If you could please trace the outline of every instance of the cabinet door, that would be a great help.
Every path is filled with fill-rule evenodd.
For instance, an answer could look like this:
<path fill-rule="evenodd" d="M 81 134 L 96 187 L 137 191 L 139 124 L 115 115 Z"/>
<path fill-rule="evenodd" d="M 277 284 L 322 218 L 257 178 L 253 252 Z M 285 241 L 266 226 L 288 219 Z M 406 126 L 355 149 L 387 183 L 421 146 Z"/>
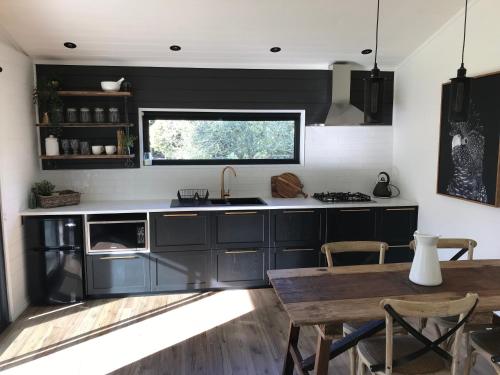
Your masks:
<path fill-rule="evenodd" d="M 266 273 L 268 268 L 268 249 L 256 249 L 243 249 L 221 250 L 216 250 L 215 271 L 215 276 L 218 287 L 247 287 L 262 286 L 267 284 L 267 277 Z"/>
<path fill-rule="evenodd" d="M 107 255 L 86 255 L 87 267 L 87 294 L 91 295 L 94 294 L 135 293 L 148 292 L 150 288 L 149 254 L 112 254 Z"/>
<path fill-rule="evenodd" d="M 338 209 L 327 209 L 327 242 L 340 241 L 352 241 L 375 240 L 376 214 L 376 210 L 373 208 L 342 208 Z"/>
<path fill-rule="evenodd" d="M 305 210 L 281 210 L 271 211 L 271 240 L 276 247 L 283 246 L 318 246 L 322 244 L 323 240 L 322 236 L 323 230 L 323 210 L 303 209 Z"/>
<path fill-rule="evenodd" d="M 380 209 L 380 216 L 377 227 L 377 238 L 388 243 L 390 247 L 386 255 L 386 263 L 403 262 L 410 262 L 413 258 L 413 251 L 408 246 L 409 242 L 413 239 L 413 234 L 417 228 L 418 212 L 418 207 L 389 207 Z"/>
<path fill-rule="evenodd" d="M 208 250 L 210 247 L 210 213 L 206 212 L 170 212 L 166 213 L 153 213 L 150 215 L 151 229 L 151 250 L 154 252 L 170 251 L 181 250 L 187 248 L 191 250 Z"/>
<path fill-rule="evenodd" d="M 152 291 L 173 291 L 202 289 L 210 287 L 210 275 L 211 255 L 211 251 L 188 251 L 171 252 L 151 255 L 151 287 Z"/>
<path fill-rule="evenodd" d="M 269 247 L 269 211 L 265 210 L 257 211 L 228 211 L 215 214 L 214 220 L 215 248 L 226 248 Z"/>
<path fill-rule="evenodd" d="M 319 247 L 314 248 L 279 248 L 273 249 L 272 256 L 273 254 L 273 268 L 278 269 L 305 268 L 310 267 L 320 267 L 321 253 Z"/>

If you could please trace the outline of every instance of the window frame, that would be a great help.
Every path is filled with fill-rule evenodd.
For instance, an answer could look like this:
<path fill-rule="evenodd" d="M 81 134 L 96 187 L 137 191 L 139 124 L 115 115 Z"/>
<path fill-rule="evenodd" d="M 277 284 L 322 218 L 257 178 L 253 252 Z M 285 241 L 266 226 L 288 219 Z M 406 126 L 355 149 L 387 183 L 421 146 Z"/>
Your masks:
<path fill-rule="evenodd" d="M 141 167 L 143 167 L 144 152 L 146 152 L 146 140 L 149 144 L 149 137 L 146 125 L 150 118 L 166 116 L 167 112 L 169 119 L 177 117 L 177 119 L 196 119 L 196 117 L 205 118 L 207 117 L 218 118 L 223 114 L 225 118 L 231 119 L 254 120 L 266 120 L 270 119 L 283 120 L 294 120 L 295 124 L 294 141 L 294 159 L 215 159 L 208 160 L 202 159 L 194 160 L 152 160 L 152 166 L 209 166 L 232 165 L 250 166 L 255 165 L 265 166 L 276 165 L 304 165 L 305 110 L 260 110 L 238 109 L 203 109 L 181 108 L 139 108 L 139 142 Z"/>

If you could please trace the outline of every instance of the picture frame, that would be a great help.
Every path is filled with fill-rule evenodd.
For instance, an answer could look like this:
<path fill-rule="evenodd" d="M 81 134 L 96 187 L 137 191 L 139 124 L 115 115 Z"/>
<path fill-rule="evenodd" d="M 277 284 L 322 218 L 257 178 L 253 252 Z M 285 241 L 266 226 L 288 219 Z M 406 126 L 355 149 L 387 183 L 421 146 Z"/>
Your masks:
<path fill-rule="evenodd" d="M 500 72 L 487 74 L 473 77 L 471 84 L 468 121 L 464 122 L 450 122 L 448 118 L 449 108 L 450 82 L 444 83 L 442 88 L 439 149 L 437 185 L 437 194 L 500 208 Z"/>

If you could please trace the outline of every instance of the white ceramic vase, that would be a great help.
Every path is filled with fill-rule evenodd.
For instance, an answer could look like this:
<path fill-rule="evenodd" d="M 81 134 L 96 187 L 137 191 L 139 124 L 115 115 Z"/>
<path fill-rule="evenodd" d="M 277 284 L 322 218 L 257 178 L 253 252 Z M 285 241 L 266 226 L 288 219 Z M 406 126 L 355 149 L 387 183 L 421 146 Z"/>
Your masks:
<path fill-rule="evenodd" d="M 439 239 L 439 235 L 420 234 L 417 230 L 414 235 L 416 246 L 414 259 L 411 268 L 409 278 L 413 283 L 425 286 L 436 286 L 442 284 L 442 278 L 441 269 L 437 252 L 437 244 Z"/>

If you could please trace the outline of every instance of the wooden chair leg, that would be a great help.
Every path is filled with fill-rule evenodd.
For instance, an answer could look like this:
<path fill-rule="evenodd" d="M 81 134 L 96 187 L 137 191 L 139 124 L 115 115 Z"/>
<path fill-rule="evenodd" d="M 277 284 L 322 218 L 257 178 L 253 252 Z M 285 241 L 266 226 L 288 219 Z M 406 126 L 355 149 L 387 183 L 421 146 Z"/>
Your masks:
<path fill-rule="evenodd" d="M 362 361 L 360 357 L 358 355 L 357 370 L 357 375 L 364 375 L 365 373 L 365 365 Z"/>
<path fill-rule="evenodd" d="M 316 354 L 314 371 L 316 375 L 327 375 L 329 362 L 330 347 L 332 340 L 323 338 L 321 334 L 318 335 Z"/>
<path fill-rule="evenodd" d="M 294 367 L 294 361 L 290 349 L 292 347 L 296 347 L 299 339 L 300 327 L 293 325 L 290 321 L 289 335 L 286 350 L 286 354 L 282 371 L 282 375 L 293 375 Z"/>
<path fill-rule="evenodd" d="M 349 349 L 348 353 L 349 357 L 350 367 L 350 374 L 352 375 L 356 375 L 357 373 L 358 360 L 357 355 L 357 351 L 356 347 Z"/>

